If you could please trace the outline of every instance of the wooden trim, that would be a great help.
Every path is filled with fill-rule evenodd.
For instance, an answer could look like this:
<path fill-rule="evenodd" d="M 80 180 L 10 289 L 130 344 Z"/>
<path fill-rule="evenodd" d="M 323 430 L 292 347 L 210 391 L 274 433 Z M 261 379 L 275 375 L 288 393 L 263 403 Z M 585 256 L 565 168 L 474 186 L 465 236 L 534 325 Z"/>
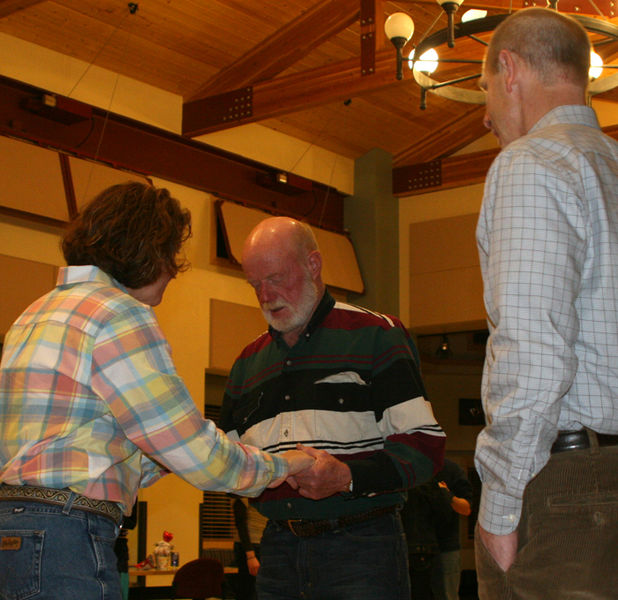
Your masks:
<path fill-rule="evenodd" d="M 78 211 L 70 165 L 69 157 L 65 154 L 59 153 L 58 155 L 60 162 L 60 166 L 66 195 L 67 209 L 70 220 L 74 219 L 77 215 Z"/>
<path fill-rule="evenodd" d="M 8 17 L 16 12 L 23 10 L 41 3 L 44 0 L 2 0 L 0 3 L 0 18 Z"/>
<path fill-rule="evenodd" d="M 501 149 L 497 148 L 478 152 L 453 156 L 429 163 L 421 163 L 393 168 L 393 195 L 400 197 L 410 196 L 476 184 L 484 182 L 488 169 Z M 423 181 L 417 181 L 418 173 L 429 169 L 433 171 L 440 170 L 433 178 L 426 177 L 427 184 L 423 186 Z M 602 128 L 603 132 L 610 137 L 618 141 L 618 124 Z"/>
<path fill-rule="evenodd" d="M 341 31 L 359 18 L 359 0 L 323 0 L 307 10 L 294 20 L 215 75 L 201 87 L 191 100 L 194 100 L 250 85 L 256 82 L 273 78 L 302 58 L 313 49 Z"/>
<path fill-rule="evenodd" d="M 0 206 L 0 213 L 11 217 L 49 226 L 56 228 L 65 229 L 67 225 L 67 222 L 60 220 L 25 211 L 23 211 L 6 207 Z"/>
<path fill-rule="evenodd" d="M 209 113 L 212 104 L 219 100 L 211 97 L 188 102 L 183 105 L 183 135 L 191 137 L 224 129 L 234 126 L 276 117 L 329 103 L 346 100 L 351 97 L 373 92 L 399 84 L 394 75 L 394 50 L 382 50 L 375 53 L 375 71 L 371 77 L 362 77 L 358 57 L 335 63 L 268 81 L 256 83 L 252 86 L 252 111 L 231 122 L 226 123 L 213 120 Z"/>
<path fill-rule="evenodd" d="M 361 65 L 361 76 L 373 75 L 375 71 L 375 57 L 378 44 L 376 22 L 376 15 L 377 11 L 376 1 L 380 0 L 361 0 L 360 5 L 361 53 L 360 59 Z"/>

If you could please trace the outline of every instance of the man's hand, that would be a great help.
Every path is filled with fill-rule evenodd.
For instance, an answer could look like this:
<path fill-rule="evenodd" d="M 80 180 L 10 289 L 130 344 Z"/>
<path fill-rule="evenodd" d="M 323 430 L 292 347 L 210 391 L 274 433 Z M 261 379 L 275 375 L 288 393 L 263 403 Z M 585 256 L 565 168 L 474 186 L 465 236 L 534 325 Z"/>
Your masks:
<path fill-rule="evenodd" d="M 315 463 L 315 458 L 308 453 L 298 450 L 290 450 L 282 453 L 281 456 L 288 462 L 288 473 L 287 477 L 293 476 L 298 473 L 311 467 Z M 278 486 L 286 480 L 286 477 L 281 477 L 269 483 L 268 488 L 273 488 Z"/>
<path fill-rule="evenodd" d="M 254 552 L 247 552 L 246 557 L 247 567 L 250 574 L 255 577 L 259 571 L 260 565 L 259 559 L 257 557 Z"/>
<path fill-rule="evenodd" d="M 510 567 L 514 561 L 517 553 L 518 541 L 518 535 L 517 531 L 504 535 L 496 535 L 484 530 L 479 524 L 479 533 L 481 540 L 498 565 L 506 572 Z"/>
<path fill-rule="evenodd" d="M 292 477 L 288 477 L 288 482 L 294 489 L 298 489 L 300 495 L 309 498 L 317 500 L 331 496 L 337 493 L 347 491 L 351 480 L 351 473 L 349 467 L 343 462 L 337 459 L 327 452 L 298 444 L 296 448 L 316 459 L 310 468 L 297 473 Z"/>

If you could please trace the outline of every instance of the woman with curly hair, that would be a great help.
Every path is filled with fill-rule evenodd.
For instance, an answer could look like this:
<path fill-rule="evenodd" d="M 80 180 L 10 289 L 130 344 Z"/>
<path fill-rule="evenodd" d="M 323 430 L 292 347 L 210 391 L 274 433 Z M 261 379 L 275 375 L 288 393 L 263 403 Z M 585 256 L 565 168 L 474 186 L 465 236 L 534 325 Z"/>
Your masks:
<path fill-rule="evenodd" d="M 56 288 L 29 306 L 11 327 L 5 339 L 0 376 L 0 598 L 121 599 L 121 588 L 113 546 L 124 514 L 130 514 L 139 487 L 149 485 L 171 471 L 198 488 L 254 496 L 313 461 L 299 451 L 276 456 L 228 440 L 212 422 L 204 419 L 192 400 L 171 359 L 169 347 L 151 308 L 160 302 L 168 282 L 189 265 L 179 254 L 192 229 L 190 215 L 166 190 L 135 182 L 112 186 L 98 195 L 71 224 L 61 244 L 68 266 L 60 269 Z"/>

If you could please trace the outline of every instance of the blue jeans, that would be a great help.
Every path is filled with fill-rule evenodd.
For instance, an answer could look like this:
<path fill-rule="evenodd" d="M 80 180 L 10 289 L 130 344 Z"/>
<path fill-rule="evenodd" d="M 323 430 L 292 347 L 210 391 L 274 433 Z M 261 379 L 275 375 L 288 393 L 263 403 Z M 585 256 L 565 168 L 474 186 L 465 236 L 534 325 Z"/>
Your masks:
<path fill-rule="evenodd" d="M 122 600 L 120 580 L 113 546 L 119 530 L 116 524 L 107 517 L 72 508 L 20 500 L 0 501 L 0 600 Z"/>
<path fill-rule="evenodd" d="M 258 600 L 302 599 L 315 600 L 410 600 L 410 588 L 407 561 L 407 548 L 399 514 L 387 514 L 371 520 L 312 537 L 297 537 L 286 528 L 270 522 L 265 529 L 261 544 L 261 565 L 257 578 Z"/>

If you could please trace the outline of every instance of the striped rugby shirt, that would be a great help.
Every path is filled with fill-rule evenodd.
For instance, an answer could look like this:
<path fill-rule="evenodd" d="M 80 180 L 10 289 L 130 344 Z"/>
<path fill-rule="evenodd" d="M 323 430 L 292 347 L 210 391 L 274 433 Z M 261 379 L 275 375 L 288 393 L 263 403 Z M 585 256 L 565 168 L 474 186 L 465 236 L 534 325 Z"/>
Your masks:
<path fill-rule="evenodd" d="M 338 494 L 318 501 L 303 498 L 287 484 L 265 491 L 256 501 L 261 512 L 273 519 L 318 519 L 360 513 L 373 508 L 402 503 L 407 488 L 427 480 L 441 467 L 446 436 L 435 419 L 425 393 L 414 356 L 413 343 L 399 320 L 336 301 L 326 292 L 304 332 L 292 348 L 288 347 L 279 333 L 271 328 L 244 349 L 232 368 L 225 393 L 220 424 L 231 437 L 275 453 L 294 448 L 297 442 L 327 451 L 349 465 L 353 476 L 353 493 Z"/>
<path fill-rule="evenodd" d="M 243 495 L 256 495 L 274 478 L 284 475 L 288 469 L 281 459 L 229 441 L 213 423 L 202 418 L 172 362 L 169 348 L 152 309 L 131 297 L 121 285 L 100 269 L 92 266 L 73 266 L 60 269 L 57 287 L 27 308 L 6 335 L 0 373 L 0 482 L 15 485 L 27 484 L 55 488 L 67 488 L 92 498 L 116 501 L 129 513 L 139 488 L 153 483 L 170 470 L 200 489 L 224 491 L 242 490 Z"/>

